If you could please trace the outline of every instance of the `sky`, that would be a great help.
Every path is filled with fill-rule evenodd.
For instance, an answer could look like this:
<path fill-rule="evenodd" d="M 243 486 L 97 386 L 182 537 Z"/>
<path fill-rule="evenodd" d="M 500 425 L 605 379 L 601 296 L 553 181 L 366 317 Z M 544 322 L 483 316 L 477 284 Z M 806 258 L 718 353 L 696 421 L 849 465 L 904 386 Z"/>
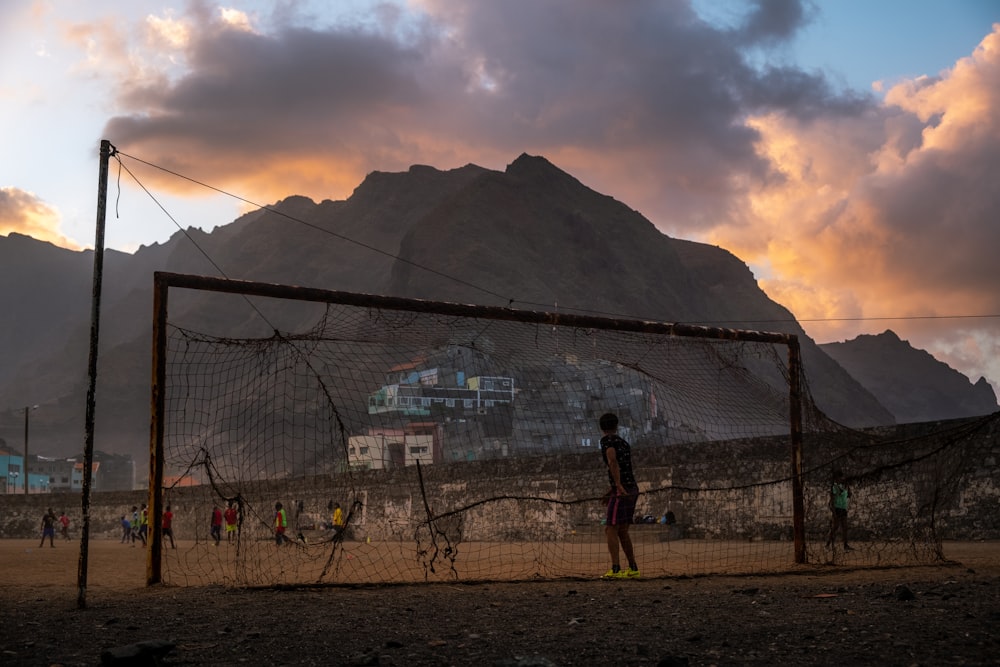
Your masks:
<path fill-rule="evenodd" d="M 561 0 L 229 1 L 5 0 L 0 6 L 0 123 L 5 130 L 0 168 L 0 236 L 16 231 L 72 249 L 94 247 L 100 140 L 110 140 L 122 157 L 111 164 L 105 245 L 128 252 L 166 240 L 181 227 L 212 230 L 253 207 L 299 193 L 317 201 L 346 199 L 371 171 L 404 171 L 415 163 L 448 170 L 471 163 L 501 171 L 521 153 L 543 156 L 591 188 L 627 203 L 669 236 L 723 246 L 749 265 L 764 292 L 790 310 L 818 343 L 891 331 L 976 381 L 983 375 L 1000 394 L 1000 22 L 998 0 Z"/>

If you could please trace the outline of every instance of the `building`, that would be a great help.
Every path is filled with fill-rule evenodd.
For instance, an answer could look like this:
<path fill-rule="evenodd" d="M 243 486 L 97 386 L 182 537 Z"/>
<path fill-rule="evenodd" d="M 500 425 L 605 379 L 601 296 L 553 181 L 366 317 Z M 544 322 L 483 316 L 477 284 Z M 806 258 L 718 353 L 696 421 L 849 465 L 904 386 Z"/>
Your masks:
<path fill-rule="evenodd" d="M 62 459 L 37 456 L 30 461 L 30 472 L 45 477 L 48 481 L 48 487 L 51 492 L 58 492 L 78 490 L 82 487 L 78 484 L 74 486 L 74 467 L 76 463 L 74 459 Z M 80 473 L 82 476 L 82 467 Z"/>
<path fill-rule="evenodd" d="M 73 462 L 71 474 L 71 484 L 70 489 L 73 491 L 82 491 L 84 476 L 84 462 Z M 97 461 L 92 462 L 91 479 L 91 490 L 94 491 L 102 490 L 99 483 L 101 467 L 101 463 Z"/>
<path fill-rule="evenodd" d="M 368 429 L 365 434 L 350 437 L 348 443 L 348 465 L 354 469 L 389 469 L 420 464 L 440 463 L 443 459 L 443 428 L 434 422 L 417 422 L 408 424 L 403 429 L 385 428 L 376 428 Z"/>
<path fill-rule="evenodd" d="M 0 450 L 0 493 L 13 494 L 25 494 L 25 473 L 24 456 L 5 450 Z M 52 492 L 48 475 L 36 470 L 33 464 L 27 471 L 28 476 L 27 483 L 27 493 L 31 494 L 48 493 Z"/>
<path fill-rule="evenodd" d="M 19 492 L 23 493 L 23 457 L 8 450 L 4 449 L 0 449 L 0 493 L 11 494 Z"/>
<path fill-rule="evenodd" d="M 95 491 L 124 491 L 136 489 L 135 463 L 131 455 L 112 454 L 97 450 L 93 454 L 93 463 L 91 489 Z M 82 489 L 84 456 L 81 454 L 71 459 L 74 463 L 74 473 L 72 478 L 73 490 Z"/>
<path fill-rule="evenodd" d="M 40 456 L 28 456 L 28 494 L 82 491 L 84 474 L 84 456 L 63 459 Z M 98 451 L 94 453 L 91 475 L 91 491 L 133 490 L 135 486 L 135 466 L 131 455 L 116 455 Z M 24 493 L 24 459 L 22 455 L 0 448 L 0 494 Z"/>
<path fill-rule="evenodd" d="M 454 415 L 469 414 L 485 414 L 491 407 L 513 403 L 515 395 L 514 381 L 511 377 L 478 376 L 467 379 L 459 372 L 455 378 L 464 384 L 460 386 L 438 384 L 438 368 L 414 373 L 402 382 L 384 385 L 378 390 L 369 395 L 368 414 L 396 413 L 409 416 L 426 417 L 436 410 Z"/>

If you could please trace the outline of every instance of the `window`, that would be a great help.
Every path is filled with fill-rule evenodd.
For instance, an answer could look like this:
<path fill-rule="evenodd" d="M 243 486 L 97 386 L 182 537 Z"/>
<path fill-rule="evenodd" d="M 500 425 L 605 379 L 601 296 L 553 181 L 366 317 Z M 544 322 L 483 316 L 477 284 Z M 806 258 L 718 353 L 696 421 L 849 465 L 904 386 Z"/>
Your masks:
<path fill-rule="evenodd" d="M 369 447 L 360 447 L 359 453 L 362 455 L 367 455 L 369 452 Z"/>
<path fill-rule="evenodd" d="M 410 451 L 411 455 L 415 455 L 424 454 L 428 453 L 428 446 L 411 446 Z"/>

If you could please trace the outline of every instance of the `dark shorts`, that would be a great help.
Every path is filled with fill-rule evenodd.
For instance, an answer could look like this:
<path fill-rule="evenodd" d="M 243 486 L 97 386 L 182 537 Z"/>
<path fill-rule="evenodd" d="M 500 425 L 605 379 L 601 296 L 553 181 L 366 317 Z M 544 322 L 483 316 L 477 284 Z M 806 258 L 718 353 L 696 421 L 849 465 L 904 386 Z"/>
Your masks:
<path fill-rule="evenodd" d="M 847 515 L 847 508 L 833 508 L 834 518 L 842 519 L 846 519 Z"/>
<path fill-rule="evenodd" d="M 632 524 L 638 495 L 638 489 L 629 489 L 627 495 L 621 496 L 616 493 L 611 496 L 608 502 L 606 513 L 606 525 L 623 525 Z"/>

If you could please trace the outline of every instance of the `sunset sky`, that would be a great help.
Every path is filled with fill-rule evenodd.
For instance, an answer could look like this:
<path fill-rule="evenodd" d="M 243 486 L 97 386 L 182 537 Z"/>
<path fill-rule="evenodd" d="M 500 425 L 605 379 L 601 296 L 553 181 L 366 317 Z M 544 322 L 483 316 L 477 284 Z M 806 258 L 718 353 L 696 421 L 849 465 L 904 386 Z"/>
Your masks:
<path fill-rule="evenodd" d="M 0 236 L 15 231 L 77 250 L 94 244 L 99 142 L 108 138 L 121 152 L 264 205 L 296 193 L 319 200 L 347 198 L 369 171 L 403 171 L 415 163 L 449 170 L 469 163 L 500 170 L 522 153 L 540 154 L 587 185 L 636 209 L 669 236 L 720 245 L 747 262 L 767 294 L 790 309 L 818 343 L 891 330 L 975 380 L 984 375 L 1000 391 L 1000 4 L 994 0 L 579 0 L 215 1 L 7 0 L 0 4 L 0 120 L 5 130 L 0 167 Z M 180 227 L 214 228 L 247 211 L 247 204 L 123 158 L 156 199 L 155 203 L 112 163 L 106 245 L 126 251 L 168 239 Z"/>

